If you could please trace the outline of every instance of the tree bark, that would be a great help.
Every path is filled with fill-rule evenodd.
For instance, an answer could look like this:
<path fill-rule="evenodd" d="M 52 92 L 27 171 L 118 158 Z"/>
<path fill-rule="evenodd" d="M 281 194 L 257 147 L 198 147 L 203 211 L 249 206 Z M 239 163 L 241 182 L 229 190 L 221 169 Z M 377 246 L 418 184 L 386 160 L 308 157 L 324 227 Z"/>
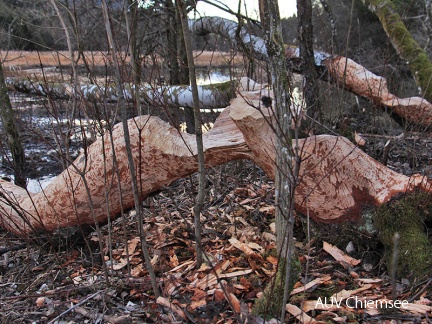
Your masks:
<path fill-rule="evenodd" d="M 184 36 L 187 31 L 182 27 L 181 16 L 180 18 L 181 13 L 176 10 L 175 24 L 178 35 L 177 40 L 177 52 L 179 63 L 179 85 L 189 85 L 192 81 L 189 75 L 188 66 L 188 59 L 185 40 Z M 186 131 L 191 134 L 195 134 L 196 130 L 196 126 L 194 108 L 191 106 L 185 106 L 184 109 L 184 115 L 186 126 L 187 126 Z M 175 1 L 178 3 L 178 0 Z"/>
<path fill-rule="evenodd" d="M 141 101 L 153 106 L 162 105 L 168 105 L 174 107 L 193 107 L 193 100 L 191 87 L 187 85 L 181 85 L 177 86 L 159 86 L 155 87 L 147 86 L 142 86 L 138 89 Z M 42 96 L 48 96 L 53 99 L 70 99 L 75 93 L 69 84 L 34 82 L 25 79 L 7 78 L 6 83 L 9 90 Z M 199 105 L 201 109 L 207 109 L 224 108 L 229 105 L 229 101 L 233 98 L 235 94 L 232 90 L 230 81 L 220 84 L 198 86 Z M 92 102 L 100 102 L 105 100 L 109 102 L 118 102 L 119 96 L 116 87 L 105 87 L 92 84 L 81 84 L 78 88 L 76 95 L 79 99 Z M 134 85 L 124 83 L 123 88 L 124 99 L 128 101 L 136 100 L 133 94 Z"/>
<path fill-rule="evenodd" d="M 25 164 L 25 155 L 20 135 L 15 118 L 13 109 L 11 104 L 6 85 L 1 62 L 0 65 L 0 113 L 4 130 L 5 130 L 7 141 L 12 157 L 12 164 L 16 183 L 24 188 L 26 184 L 26 180 L 24 176 Z"/>
<path fill-rule="evenodd" d="M 269 310 L 269 316 L 280 316 L 281 321 L 285 321 L 285 308 L 293 283 L 291 276 L 293 269 L 292 264 L 294 260 L 294 239 L 293 235 L 294 221 L 294 193 L 297 182 L 297 167 L 295 153 L 292 148 L 291 123 L 292 116 L 291 107 L 291 100 L 289 92 L 290 84 L 286 66 L 285 49 L 283 41 L 279 10 L 277 1 L 259 0 L 260 17 L 264 32 L 269 61 L 271 86 L 273 91 L 274 104 L 271 109 L 275 112 L 276 124 L 274 130 L 276 147 L 275 170 L 276 230 L 276 239 L 279 263 L 276 279 L 280 278 L 280 289 L 269 289 L 269 293 L 264 297 L 262 303 L 270 305 Z"/>
<path fill-rule="evenodd" d="M 202 228 L 201 223 L 201 213 L 204 205 L 205 191 L 205 166 L 203 142 L 202 122 L 201 113 L 199 105 L 199 98 L 195 67 L 193 56 L 192 44 L 192 40 L 188 26 L 188 20 L 187 16 L 186 3 L 181 0 L 177 0 L 177 5 L 181 21 L 183 35 L 184 39 L 185 49 L 187 56 L 190 81 L 194 104 L 193 106 L 195 135 L 197 147 L 198 177 L 198 190 L 193 211 L 194 215 L 195 234 L 196 252 L 196 265 L 198 269 L 201 267 L 203 260 L 203 251 L 201 237 Z"/>
<path fill-rule="evenodd" d="M 108 133 L 96 141 L 40 193 L 32 194 L 13 184 L 0 179 L 0 225 L 16 235 L 25 236 L 31 232 L 50 232 L 60 228 L 106 221 L 108 217 L 116 217 L 121 211 L 134 206 L 134 201 L 122 125 L 118 124 L 113 128 L 112 143 Z M 338 223 L 362 219 L 364 208 L 384 204 L 398 195 L 419 190 L 430 192 L 432 184 L 420 175 L 409 177 L 395 172 L 376 161 L 343 137 L 321 135 L 298 141 L 297 146 L 300 150 L 301 164 L 295 196 L 295 206 L 298 211 L 309 214 L 315 221 L 322 223 Z M 223 111 L 210 132 L 203 134 L 203 139 L 206 167 L 216 166 L 236 159 L 252 159 L 273 179 L 275 175 L 275 134 L 268 122 L 274 120 L 270 111 L 265 109 L 257 110 L 249 105 L 259 106 L 262 93 L 260 89 L 255 92 L 242 92 L 242 96 L 234 100 L 229 108 Z M 151 193 L 164 188 L 174 181 L 197 171 L 196 148 L 195 136 L 180 133 L 157 117 L 141 116 L 128 121 L 132 154 L 137 171 L 137 180 L 140 185 L 140 199 Z M 117 166 L 112 159 L 103 158 L 115 154 L 117 158 Z M 93 212 L 89 207 L 89 196 L 92 196 Z M 88 184 L 89 194 L 84 187 L 83 176 Z M 118 169 L 119 179 L 114 175 Z"/>
<path fill-rule="evenodd" d="M 298 31 L 299 49 L 301 60 L 301 66 L 303 73 L 303 95 L 306 105 L 307 116 L 309 117 L 303 127 L 308 134 L 316 133 L 316 122 L 321 122 L 321 112 L 319 98 L 318 72 L 315 64 L 313 44 L 312 6 L 311 0 L 297 0 L 298 22 Z"/>
<path fill-rule="evenodd" d="M 104 18 L 107 37 L 111 55 L 114 65 L 115 77 L 117 89 L 117 95 L 119 98 L 119 107 L 121 115 L 124 145 L 126 151 L 127 161 L 127 165 L 131 182 L 131 188 L 135 210 L 137 217 L 137 229 L 139 234 L 143 258 L 145 259 L 146 268 L 148 272 L 155 297 L 159 297 L 160 293 L 150 256 L 149 251 L 146 232 L 144 228 L 144 224 L 141 206 L 142 201 L 140 196 L 136 170 L 137 162 L 141 163 L 141 157 L 138 155 L 138 162 L 132 152 L 131 139 L 127 117 L 127 111 L 125 103 L 125 95 L 122 86 L 122 81 L 119 62 L 117 56 L 117 47 L 113 35 L 111 27 L 111 22 L 108 10 L 108 6 L 106 0 L 102 0 L 101 5 Z M 89 194 L 89 187 L 86 177 L 81 174 L 91 205 L 91 210 L 94 214 L 93 196 Z M 100 236 L 98 224 L 96 224 L 96 228 Z M 109 208 L 106 215 L 110 214 Z M 119 183 L 123 185 L 121 181 Z M 108 274 L 106 276 L 108 279 Z"/>
<path fill-rule="evenodd" d="M 377 15 L 383 27 L 393 46 L 401 58 L 406 61 L 417 84 L 420 89 L 421 93 L 426 100 L 430 102 L 432 101 L 432 63 L 429 59 L 427 54 L 414 39 L 406 27 L 402 19 L 398 13 L 395 4 L 390 0 L 362 0 L 365 5 L 373 12 Z"/>

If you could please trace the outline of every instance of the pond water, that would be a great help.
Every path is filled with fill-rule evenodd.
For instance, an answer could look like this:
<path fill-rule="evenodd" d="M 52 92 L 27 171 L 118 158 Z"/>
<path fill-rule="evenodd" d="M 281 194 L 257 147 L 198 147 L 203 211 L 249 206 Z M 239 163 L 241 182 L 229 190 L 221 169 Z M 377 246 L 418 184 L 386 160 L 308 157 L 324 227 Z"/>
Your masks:
<path fill-rule="evenodd" d="M 9 92 L 10 98 L 18 119 L 29 169 L 27 181 L 27 188 L 29 192 L 38 192 L 45 188 L 56 175 L 60 173 L 63 168 L 60 157 L 58 153 L 60 145 L 63 149 L 65 148 L 60 143 L 60 133 L 65 131 L 70 120 L 65 116 L 69 116 L 68 105 L 61 101 L 56 101 L 51 105 L 46 98 L 14 92 Z M 197 71 L 197 83 L 201 85 L 225 82 L 230 80 L 230 70 L 227 68 L 216 69 L 200 68 Z M 93 123 L 93 120 L 84 117 L 74 120 L 74 124 L 80 128 L 75 132 L 74 136 L 70 136 L 70 150 L 72 157 L 76 157 L 82 145 L 82 129 L 87 130 L 87 125 Z M 14 179 L 10 165 L 11 156 L 4 144 L 0 142 L 1 153 L 0 176 L 5 178 Z M 90 136 L 87 132 L 85 136 Z"/>
<path fill-rule="evenodd" d="M 219 83 L 226 82 L 230 80 L 230 69 L 226 68 L 216 69 L 213 68 L 211 69 L 200 68 L 196 70 L 197 82 L 198 85 L 202 85 Z M 238 71 L 234 71 L 234 74 L 238 73 Z"/>

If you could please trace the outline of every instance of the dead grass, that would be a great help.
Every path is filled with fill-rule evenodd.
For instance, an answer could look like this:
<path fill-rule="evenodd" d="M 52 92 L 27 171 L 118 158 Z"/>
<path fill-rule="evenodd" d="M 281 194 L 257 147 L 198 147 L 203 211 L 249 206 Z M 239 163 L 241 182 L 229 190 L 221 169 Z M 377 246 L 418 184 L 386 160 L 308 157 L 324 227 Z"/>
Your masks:
<path fill-rule="evenodd" d="M 234 64 L 235 65 L 239 64 L 243 62 L 243 56 L 238 54 L 233 57 L 230 53 L 213 52 L 207 51 L 195 53 L 195 63 L 199 66 L 209 66 L 207 65 L 216 66 L 226 66 Z"/>
<path fill-rule="evenodd" d="M 39 67 L 41 63 L 44 67 L 57 66 L 61 65 L 66 66 L 71 64 L 69 53 L 66 51 L 33 52 L 25 51 L 0 51 L 0 61 L 2 61 L 6 70 L 23 69 L 28 68 Z M 204 52 L 195 52 L 195 63 L 199 66 L 206 66 L 210 65 L 215 66 L 224 66 L 234 64 L 238 64 L 243 61 L 243 57 L 239 55 L 232 57 L 229 53 L 213 52 L 206 51 Z M 85 52 L 86 58 L 91 66 L 103 66 L 110 62 L 110 57 L 108 52 L 97 51 L 99 52 Z M 123 61 L 128 62 L 128 57 L 122 54 Z M 77 64 L 83 64 L 81 59 Z"/>

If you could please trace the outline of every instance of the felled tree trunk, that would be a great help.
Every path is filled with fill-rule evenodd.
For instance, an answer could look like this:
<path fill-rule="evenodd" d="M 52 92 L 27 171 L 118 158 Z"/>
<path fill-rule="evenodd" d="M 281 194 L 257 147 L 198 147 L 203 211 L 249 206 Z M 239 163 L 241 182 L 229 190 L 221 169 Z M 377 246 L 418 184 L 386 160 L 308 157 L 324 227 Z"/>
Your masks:
<path fill-rule="evenodd" d="M 92 84 L 82 84 L 78 86 L 78 93 L 75 92 L 71 85 L 59 83 L 46 83 L 24 79 L 12 78 L 7 78 L 6 83 L 9 90 L 42 96 L 48 96 L 53 99 L 62 99 L 67 100 L 74 96 L 85 101 L 96 102 L 104 102 L 102 101 L 114 102 L 118 101 L 117 91 L 116 87 L 104 87 Z M 183 85 L 177 86 L 141 86 L 139 90 L 140 99 L 152 106 L 163 105 L 167 105 L 175 107 L 192 107 L 193 103 L 192 94 L 190 86 Z M 200 109 L 226 108 L 230 101 L 236 93 L 232 90 L 236 87 L 229 81 L 224 83 L 211 85 L 203 85 L 198 87 Z M 133 93 L 134 85 L 126 84 L 124 87 L 124 92 L 125 100 L 131 101 L 135 100 Z"/>
<path fill-rule="evenodd" d="M 380 241 L 384 244 L 387 260 L 391 260 L 393 245 L 393 237 L 397 232 L 400 236 L 399 247 L 399 261 L 396 267 L 399 276 L 413 275 L 418 278 L 432 274 L 432 245 L 424 228 L 425 220 L 431 221 L 432 208 L 430 202 L 430 194 L 432 190 L 432 184 L 425 176 L 417 175 L 408 177 L 391 170 L 370 157 L 344 137 L 322 135 L 307 138 L 293 143 L 294 149 L 299 149 L 301 158 L 299 178 L 294 197 L 296 210 L 311 217 L 318 223 L 339 224 L 334 237 L 340 236 L 340 231 L 354 224 L 358 227 L 377 230 Z M 249 109 L 251 103 L 257 106 L 259 102 L 259 94 L 254 98 L 248 97 L 248 104 L 241 99 L 236 99 L 232 102 L 230 115 L 243 134 L 245 141 L 252 151 L 252 159 L 265 170 L 270 177 L 274 177 L 275 171 L 275 133 L 269 125 L 273 123 L 273 115 L 266 109 Z M 394 198 L 396 202 L 389 202 Z"/>
<path fill-rule="evenodd" d="M 430 127 L 432 124 L 432 104 L 424 98 L 418 97 L 400 98 L 388 91 L 386 79 L 376 75 L 362 66 L 350 59 L 342 56 L 334 56 L 323 52 L 315 51 L 315 63 L 318 68 L 323 70 L 322 75 L 329 81 L 336 84 L 345 89 L 374 102 L 378 106 L 384 106 L 389 108 L 397 116 L 398 122 L 401 119 L 414 126 Z M 264 41 L 260 38 L 250 34 L 249 32 L 243 29 L 238 33 L 239 37 L 235 37 L 238 28 L 238 24 L 232 21 L 218 17 L 205 17 L 190 24 L 192 29 L 196 34 L 201 35 L 215 33 L 231 41 L 234 46 L 240 47 L 238 43 L 238 39 L 252 49 L 255 57 L 262 60 L 268 60 L 268 55 Z M 291 61 L 298 61 L 300 58 L 298 47 L 286 46 L 286 58 Z M 426 73 L 428 78 L 431 76 Z"/>
<path fill-rule="evenodd" d="M 432 104 L 424 98 L 415 96 L 406 98 L 400 98 L 389 92 L 385 78 L 378 76 L 352 60 L 342 56 L 333 56 L 327 53 L 315 51 L 315 63 L 318 68 L 323 70 L 322 76 L 327 80 L 349 91 L 372 101 L 379 107 L 386 107 L 390 109 L 399 123 L 401 119 L 410 126 L 418 126 L 429 128 L 432 124 Z M 255 58 L 262 60 L 268 60 L 268 55 L 263 38 L 252 35 L 247 30 L 241 29 L 237 34 L 238 24 L 232 21 L 218 17 L 205 17 L 199 20 L 190 22 L 190 27 L 192 31 L 199 35 L 215 33 L 230 40 L 236 46 L 241 47 L 237 43 L 237 38 L 250 48 Z M 188 86 L 170 86 L 172 87 L 140 88 L 141 99 L 152 105 L 157 104 L 166 104 L 176 106 L 184 106 L 191 107 L 191 92 Z M 41 83 L 33 83 L 26 80 L 7 78 L 8 89 L 61 99 L 69 99 L 73 92 L 70 86 L 61 84 L 45 85 Z M 234 94 L 229 87 L 214 88 L 214 86 L 200 86 L 200 100 L 201 108 L 218 108 L 227 107 L 229 100 Z M 106 88 L 93 85 L 81 85 L 77 96 L 86 100 L 95 101 L 105 100 L 112 101 L 118 101 L 114 88 Z M 298 47 L 287 46 L 285 51 L 287 59 L 291 61 L 296 61 L 300 59 Z M 132 100 L 132 92 L 125 86 L 125 96 L 127 100 Z"/>
<path fill-rule="evenodd" d="M 369 156 L 344 137 L 328 135 L 321 135 L 299 140 L 293 143 L 294 149 L 299 149 L 301 158 L 301 164 L 298 183 L 295 194 L 296 210 L 309 215 L 318 223 L 338 223 L 346 221 L 358 221 L 362 216 L 361 211 L 366 206 L 378 206 L 387 202 L 398 194 L 409 193 L 417 188 L 428 193 L 432 189 L 431 184 L 423 175 L 408 177 L 391 170 Z M 242 133 L 246 143 L 252 150 L 252 159 L 273 179 L 275 174 L 275 138 L 273 130 L 269 125 L 272 120 L 272 113 L 266 109 L 257 110 L 248 108 L 250 104 L 241 99 L 235 99 L 231 105 L 230 116 Z M 258 106 L 258 97 L 250 101 Z"/>
<path fill-rule="evenodd" d="M 32 195 L 23 189 L 11 183 L 1 180 L 0 209 L 0 225 L 20 237 L 35 231 L 53 231 L 60 228 L 105 221 L 110 217 L 118 216 L 122 208 L 127 209 L 134 206 L 134 201 L 124 141 L 122 124 L 117 124 L 113 131 L 113 149 L 108 134 L 91 145 L 87 152 L 81 154 L 71 166 L 53 180 L 42 192 Z M 128 121 L 130 136 L 131 148 L 139 184 L 141 199 L 154 191 L 162 189 L 176 179 L 184 177 L 197 171 L 195 136 L 181 133 L 156 117 L 141 116 Z M 229 118 L 229 109 L 218 118 L 213 130 L 204 135 L 205 158 L 207 167 L 218 165 L 232 160 L 250 157 L 250 151 L 243 140 L 242 135 Z M 123 205 L 122 206 L 112 157 L 116 153 L 122 195 Z M 84 176 L 89 190 L 87 193 L 83 180 Z"/>
<path fill-rule="evenodd" d="M 396 116 L 397 121 L 403 120 L 408 127 L 421 126 L 428 129 L 432 124 L 432 104 L 424 98 L 415 96 L 416 97 L 400 98 L 389 92 L 386 79 L 374 74 L 352 60 L 345 57 L 340 56 L 323 61 L 333 82 L 339 84 L 344 88 L 358 95 L 369 99 L 375 103 L 377 107 L 382 106 L 388 107 Z"/>
<path fill-rule="evenodd" d="M 90 146 L 86 153 L 81 154 L 70 167 L 57 177 L 43 192 L 32 195 L 9 182 L 1 181 L 1 222 L 4 227 L 18 235 L 37 230 L 53 231 L 58 228 L 80 224 L 106 221 L 108 216 L 114 216 L 120 213 L 120 200 L 111 156 L 116 153 L 125 209 L 134 206 L 121 125 L 116 125 L 113 131 L 114 151 L 107 135 Z M 302 160 L 295 201 L 297 210 L 309 213 L 317 222 L 334 223 L 360 219 L 362 206 L 383 204 L 399 193 L 411 192 L 416 188 L 425 191 L 430 190 L 430 182 L 420 175 L 408 177 L 393 171 L 373 159 L 343 137 L 322 135 L 308 138 L 292 144 L 300 149 Z M 258 105 L 261 94 L 257 91 L 244 93 L 238 98 L 220 115 L 211 131 L 203 135 L 206 166 L 213 166 L 237 159 L 251 158 L 270 176 L 274 178 L 275 139 L 273 130 L 267 122 L 272 119 L 271 111 L 251 109 L 250 102 Z M 134 165 L 139 166 L 141 197 L 163 188 L 175 180 L 197 171 L 195 136 L 188 134 L 180 133 L 157 117 L 141 116 L 129 121 Z M 82 177 L 87 180 L 95 214 L 90 212 L 89 199 L 84 187 Z M 108 214 L 105 198 L 107 192 L 110 212 Z"/>

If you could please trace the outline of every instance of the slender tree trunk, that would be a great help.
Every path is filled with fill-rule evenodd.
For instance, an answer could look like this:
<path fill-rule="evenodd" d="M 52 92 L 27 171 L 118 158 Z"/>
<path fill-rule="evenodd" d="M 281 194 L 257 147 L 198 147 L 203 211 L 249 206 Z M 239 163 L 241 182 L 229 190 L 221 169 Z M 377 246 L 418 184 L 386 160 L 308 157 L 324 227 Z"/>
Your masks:
<path fill-rule="evenodd" d="M 189 85 L 191 81 L 190 75 L 188 67 L 188 56 L 186 47 L 185 36 L 185 32 L 183 27 L 182 29 L 181 12 L 177 12 L 176 17 L 176 22 L 175 24 L 179 33 L 178 36 L 177 46 L 179 63 L 179 84 Z M 194 114 L 194 107 L 184 106 L 184 115 L 188 133 L 193 134 L 196 132 L 196 125 Z M 187 29 L 187 33 L 190 33 L 188 27 Z M 192 47 L 192 43 L 190 46 Z"/>
<path fill-rule="evenodd" d="M 178 44 L 181 40 L 180 34 L 181 32 L 177 27 L 177 23 L 178 17 L 177 10 L 172 0 L 167 0 L 165 4 L 167 15 L 168 26 L 167 31 L 167 40 L 168 44 L 167 53 L 167 62 L 170 74 L 169 85 L 177 85 L 181 84 L 180 79 L 180 69 L 178 53 Z M 187 82 L 183 84 L 189 84 L 189 79 Z"/>
<path fill-rule="evenodd" d="M 321 122 L 321 111 L 319 103 L 318 73 L 316 68 L 314 56 L 313 43 L 312 7 L 312 3 L 311 0 L 297 0 L 298 20 L 298 35 L 300 53 L 302 70 L 303 70 L 303 94 L 306 105 L 308 118 L 306 122 L 305 129 L 306 133 L 313 133 L 316 128 L 316 121 Z"/>
<path fill-rule="evenodd" d="M 137 214 L 138 220 L 137 224 L 141 242 L 141 247 L 147 270 L 149 273 L 153 290 L 156 297 L 159 297 L 160 293 L 156 280 L 156 276 L 154 272 L 150 257 L 146 240 L 146 233 L 144 229 L 143 218 L 141 207 L 141 203 L 134 162 L 131 149 L 129 129 L 123 88 L 122 87 L 122 83 L 119 63 L 117 57 L 117 52 L 116 47 L 111 29 L 111 25 L 106 0 L 102 0 L 102 8 L 110 51 L 114 65 L 116 83 L 117 87 L 117 94 L 119 97 L 119 106 L 121 110 L 122 123 L 124 136 L 125 146 L 127 155 L 129 170 L 132 182 L 132 188 L 135 206 L 135 210 Z"/>
<path fill-rule="evenodd" d="M 198 157 L 198 169 L 199 179 L 198 192 L 195 203 L 194 210 L 195 236 L 197 260 L 197 269 L 201 266 L 203 259 L 203 253 L 201 239 L 201 229 L 200 216 L 204 204 L 205 192 L 205 168 L 203 138 L 201 122 L 201 112 L 199 107 L 199 103 L 198 89 L 196 80 L 195 63 L 194 65 L 192 46 L 192 40 L 189 29 L 187 16 L 186 5 L 182 0 L 178 0 L 177 4 L 181 21 L 184 38 L 189 70 L 189 77 L 191 82 L 192 92 L 194 100 L 194 104 L 193 111 L 194 109 L 195 132 Z"/>
<path fill-rule="evenodd" d="M 397 11 L 395 4 L 390 0 L 362 0 L 365 5 L 373 12 L 377 15 L 381 23 L 393 46 L 401 58 L 406 61 L 416 82 L 420 89 L 422 95 L 430 102 L 432 102 L 432 64 L 427 54 L 414 39 L 406 27 Z"/>
<path fill-rule="evenodd" d="M 10 100 L 7 87 L 5 83 L 4 73 L 0 62 L 0 112 L 4 130 L 6 134 L 8 145 L 11 152 L 15 179 L 15 183 L 20 186 L 25 188 L 26 184 L 26 180 L 24 176 L 25 164 L 25 155 L 20 134 L 15 120 L 14 113 Z"/>
<path fill-rule="evenodd" d="M 268 54 L 274 99 L 274 106 L 276 118 L 276 170 L 275 185 L 276 189 L 275 193 L 276 197 L 276 233 L 278 254 L 280 255 L 279 262 L 279 270 L 284 270 L 284 281 L 284 285 L 283 296 L 275 296 L 280 308 L 274 310 L 280 312 L 282 321 L 284 321 L 285 313 L 285 305 L 289 294 L 288 289 L 290 282 L 290 278 L 293 250 L 293 228 L 294 192 L 295 184 L 292 163 L 292 141 L 290 132 L 291 120 L 291 113 L 290 109 L 291 103 L 289 93 L 289 81 L 286 64 L 285 48 L 282 36 L 282 31 L 278 3 L 271 0 L 259 0 L 261 21 L 265 35 L 266 47 Z"/>
<path fill-rule="evenodd" d="M 137 21 L 138 1 L 131 1 L 127 0 L 129 1 L 125 1 L 124 8 L 124 12 L 127 32 L 128 38 L 129 49 L 130 61 L 132 72 L 132 78 L 134 86 L 133 94 L 134 100 L 136 107 L 136 112 L 139 116 L 143 114 L 140 96 L 139 92 L 139 88 L 141 83 L 141 67 L 139 57 L 139 53 L 140 51 L 137 45 Z M 130 18 L 129 17 L 128 11 L 129 7 L 131 9 Z"/>
<path fill-rule="evenodd" d="M 182 84 L 180 80 L 180 70 L 181 68 L 179 64 L 179 44 L 184 42 L 181 30 L 181 23 L 179 22 L 178 11 L 172 0 L 165 1 L 166 18 L 168 27 L 166 33 L 167 43 L 167 47 L 165 51 L 165 59 L 167 63 L 169 71 L 169 85 L 178 85 Z M 179 111 L 170 107 L 170 111 L 173 120 L 169 122 L 176 128 L 179 129 L 180 125 Z M 189 82 L 188 72 L 186 71 L 187 77 L 184 84 L 188 86 Z"/>
<path fill-rule="evenodd" d="M 73 91 L 78 94 L 78 77 L 76 67 L 75 55 L 74 50 L 72 44 L 72 39 L 67 25 L 62 14 L 57 5 L 56 0 L 50 0 L 51 3 L 56 12 L 61 24 L 65 34 L 71 63 L 72 71 L 72 81 Z M 71 122 L 66 132 L 59 131 L 60 136 L 62 143 L 65 147 L 65 151 L 64 168 L 66 168 L 72 161 L 69 150 L 69 134 L 71 130 L 74 126 L 75 115 L 77 107 L 77 98 L 74 96 L 72 99 L 72 109 L 70 118 Z M 59 147 L 59 151 L 61 152 L 61 147 Z"/>

